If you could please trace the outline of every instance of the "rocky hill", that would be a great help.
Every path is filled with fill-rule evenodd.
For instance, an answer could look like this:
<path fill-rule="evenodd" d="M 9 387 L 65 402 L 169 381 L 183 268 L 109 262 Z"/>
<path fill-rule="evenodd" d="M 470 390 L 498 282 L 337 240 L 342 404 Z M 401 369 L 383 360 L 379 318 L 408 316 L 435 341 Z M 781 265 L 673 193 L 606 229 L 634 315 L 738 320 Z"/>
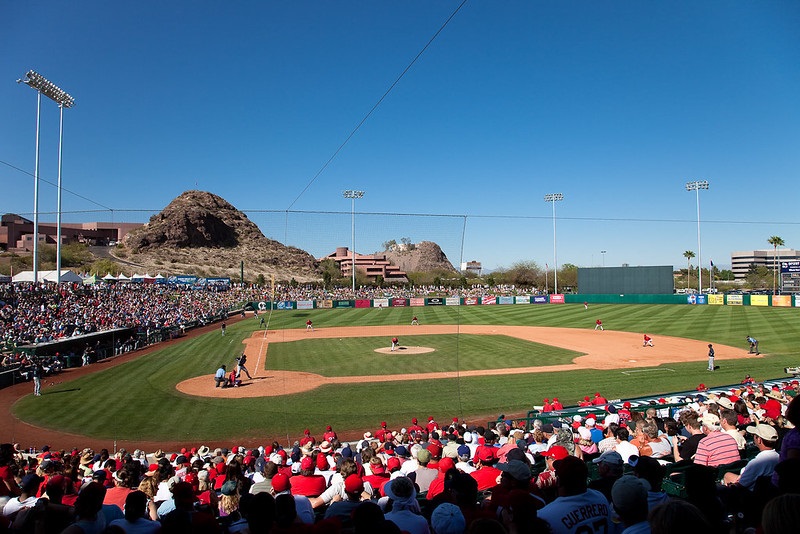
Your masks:
<path fill-rule="evenodd" d="M 450 262 L 438 244 L 428 241 L 423 241 L 411 246 L 407 246 L 399 245 L 381 253 L 386 255 L 386 259 L 406 272 L 423 272 L 440 271 L 457 273 L 459 272 Z"/>
<path fill-rule="evenodd" d="M 219 196 L 204 191 L 186 191 L 175 199 L 144 226 L 129 233 L 113 254 L 152 273 L 165 272 L 172 274 L 194 274 L 204 276 L 230 276 L 234 281 L 239 279 L 241 261 L 245 261 L 245 278 L 252 280 L 261 274 L 268 278 L 273 274 L 277 280 L 289 280 L 293 278 L 300 282 L 315 281 L 321 279 L 315 258 L 301 249 L 289 247 L 265 237 L 258 227 L 244 214 Z"/>

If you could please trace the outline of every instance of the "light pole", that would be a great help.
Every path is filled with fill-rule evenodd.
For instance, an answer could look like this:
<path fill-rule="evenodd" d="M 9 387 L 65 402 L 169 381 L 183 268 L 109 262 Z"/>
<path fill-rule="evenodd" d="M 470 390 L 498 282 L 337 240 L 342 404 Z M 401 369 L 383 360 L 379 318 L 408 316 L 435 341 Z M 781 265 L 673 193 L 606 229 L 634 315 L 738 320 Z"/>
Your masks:
<path fill-rule="evenodd" d="M 602 258 L 602 267 L 605 267 L 605 255 L 607 252 L 606 250 L 602 250 L 600 251 Z"/>
<path fill-rule="evenodd" d="M 351 198 L 351 213 L 352 235 L 352 285 L 353 297 L 355 300 L 356 274 L 355 242 L 355 199 L 362 199 L 366 191 L 360 190 L 345 190 L 343 193 L 344 198 Z"/>
<path fill-rule="evenodd" d="M 696 191 L 697 221 L 697 229 L 698 251 L 697 255 L 698 261 L 698 294 L 702 294 L 702 271 L 701 248 L 700 217 L 700 210 L 699 191 L 702 189 L 708 190 L 710 184 L 705 180 L 700 181 L 694 180 L 696 181 L 687 182 L 685 187 L 687 191 Z"/>
<path fill-rule="evenodd" d="M 26 78 L 17 80 L 18 83 L 23 83 L 37 91 L 37 106 L 34 183 L 34 226 L 33 259 L 32 263 L 34 282 L 38 282 L 38 210 L 39 176 L 39 148 L 41 96 L 44 95 L 57 103 L 60 109 L 60 118 L 58 166 L 57 203 L 57 282 L 60 282 L 61 270 L 61 251 L 62 231 L 61 227 L 62 215 L 61 203 L 62 189 L 61 171 L 62 167 L 63 115 L 63 110 L 74 106 L 74 98 L 57 86 L 33 70 L 26 72 Z"/>
<path fill-rule="evenodd" d="M 553 237 L 554 251 L 554 294 L 558 293 L 557 271 L 558 267 L 557 254 L 556 225 L 556 202 L 563 200 L 563 193 L 556 193 L 554 194 L 545 194 L 544 201 L 552 203 L 553 215 L 553 231 L 554 239 Z"/>

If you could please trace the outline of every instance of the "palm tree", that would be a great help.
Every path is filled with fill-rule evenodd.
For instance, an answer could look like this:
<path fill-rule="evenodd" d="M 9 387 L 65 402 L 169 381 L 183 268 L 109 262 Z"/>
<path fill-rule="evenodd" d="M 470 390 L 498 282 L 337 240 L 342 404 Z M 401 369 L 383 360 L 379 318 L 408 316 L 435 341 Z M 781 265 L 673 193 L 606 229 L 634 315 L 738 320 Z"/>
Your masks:
<path fill-rule="evenodd" d="M 777 280 L 777 247 L 786 245 L 784 241 L 781 237 L 777 236 L 772 236 L 767 239 L 769 244 L 773 245 L 774 249 L 773 260 L 773 295 L 776 294 Z"/>
<path fill-rule="evenodd" d="M 683 257 L 687 258 L 687 289 L 689 289 L 690 284 L 691 262 L 690 264 L 691 259 L 695 257 L 695 253 L 692 251 L 688 250 L 683 253 Z"/>

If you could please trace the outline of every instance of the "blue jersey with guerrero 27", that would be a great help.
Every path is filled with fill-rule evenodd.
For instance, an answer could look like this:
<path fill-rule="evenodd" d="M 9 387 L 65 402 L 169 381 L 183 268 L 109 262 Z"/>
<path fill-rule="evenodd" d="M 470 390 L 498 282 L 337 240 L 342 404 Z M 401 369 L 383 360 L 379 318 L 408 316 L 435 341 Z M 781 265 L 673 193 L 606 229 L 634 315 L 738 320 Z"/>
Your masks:
<path fill-rule="evenodd" d="M 559 497 L 538 511 L 538 517 L 548 522 L 551 527 L 553 534 L 605 534 L 610 532 L 611 524 L 609 503 L 605 496 L 597 490 L 588 489 L 585 493 L 576 495 Z"/>

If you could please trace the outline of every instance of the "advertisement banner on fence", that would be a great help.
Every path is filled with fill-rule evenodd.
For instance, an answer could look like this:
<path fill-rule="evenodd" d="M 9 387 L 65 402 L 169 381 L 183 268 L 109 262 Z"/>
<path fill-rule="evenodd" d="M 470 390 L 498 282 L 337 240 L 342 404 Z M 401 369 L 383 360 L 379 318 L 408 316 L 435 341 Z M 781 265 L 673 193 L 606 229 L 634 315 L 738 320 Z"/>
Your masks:
<path fill-rule="evenodd" d="M 255 303 L 255 307 L 256 306 L 258 311 L 260 312 L 267 311 L 269 308 L 269 301 L 262 301 Z"/>
<path fill-rule="evenodd" d="M 791 300 L 791 295 L 774 295 L 772 298 L 772 306 L 777 307 L 792 307 Z"/>
<path fill-rule="evenodd" d="M 333 308 L 333 301 L 330 299 L 323 299 L 325 300 L 318 301 L 318 308 L 329 309 Z"/>
<path fill-rule="evenodd" d="M 551 294 L 549 300 L 550 304 L 565 304 L 565 296 L 562 294 Z"/>
<path fill-rule="evenodd" d="M 486 305 L 495 305 L 496 303 L 496 297 L 494 296 L 483 296 L 485 297 L 481 297 L 481 304 Z"/>
<path fill-rule="evenodd" d="M 462 303 L 460 297 L 447 297 L 445 300 L 445 304 L 448 306 L 458 306 Z"/>
<path fill-rule="evenodd" d="M 395 298 L 391 299 L 391 306 L 394 307 L 403 307 L 408 306 L 408 300 L 404 298 Z"/>
<path fill-rule="evenodd" d="M 518 296 L 516 297 L 515 298 L 515 304 L 530 304 L 531 302 L 531 297 L 529 296 Z"/>
<path fill-rule="evenodd" d="M 432 298 L 427 298 L 426 301 L 426 305 L 431 306 L 440 306 L 444 305 L 444 298 L 438 297 L 434 297 Z"/>
<path fill-rule="evenodd" d="M 475 305 L 479 304 L 479 299 L 476 297 L 465 297 L 464 300 L 464 305 Z"/>
<path fill-rule="evenodd" d="M 743 305 L 743 295 L 734 294 L 732 295 L 726 295 L 726 304 L 728 305 L 741 306 Z"/>
<path fill-rule="evenodd" d="M 724 295 L 720 294 L 710 294 L 712 295 L 708 295 L 708 304 L 713 305 L 723 305 L 724 303 Z"/>
<path fill-rule="evenodd" d="M 371 301 L 368 299 L 356 299 L 355 302 L 355 307 L 358 308 L 370 308 L 371 306 Z"/>
<path fill-rule="evenodd" d="M 373 299 L 373 306 L 377 308 L 388 308 L 389 306 L 389 299 L 387 298 L 381 298 L 377 299 Z"/>
<path fill-rule="evenodd" d="M 414 307 L 423 306 L 425 305 L 425 299 L 420 297 L 415 297 L 410 299 L 410 306 Z"/>
<path fill-rule="evenodd" d="M 796 307 L 800 307 L 800 295 L 795 295 L 794 298 L 794 306 Z"/>
<path fill-rule="evenodd" d="M 687 296 L 687 304 L 694 305 L 703 305 L 708 304 L 707 295 L 697 295 L 693 294 Z"/>
<path fill-rule="evenodd" d="M 333 302 L 333 308 L 353 308 L 354 306 L 354 301 L 348 300 L 336 300 L 334 301 Z"/>
<path fill-rule="evenodd" d="M 501 296 L 497 298 L 497 304 L 502 305 L 507 305 L 514 304 L 514 297 L 512 296 Z"/>
<path fill-rule="evenodd" d="M 302 301 L 297 301 L 297 309 L 300 310 L 304 310 L 313 309 L 314 307 L 314 301 L 312 300 L 300 300 Z"/>
<path fill-rule="evenodd" d="M 545 304 L 549 301 L 548 300 L 547 296 L 534 296 L 532 302 L 535 304 Z"/>
<path fill-rule="evenodd" d="M 293 305 L 292 301 L 280 301 L 276 303 L 276 309 L 281 310 L 289 310 L 293 309 Z"/>
<path fill-rule="evenodd" d="M 769 306 L 769 295 L 750 295 L 750 302 L 751 306 Z"/>

